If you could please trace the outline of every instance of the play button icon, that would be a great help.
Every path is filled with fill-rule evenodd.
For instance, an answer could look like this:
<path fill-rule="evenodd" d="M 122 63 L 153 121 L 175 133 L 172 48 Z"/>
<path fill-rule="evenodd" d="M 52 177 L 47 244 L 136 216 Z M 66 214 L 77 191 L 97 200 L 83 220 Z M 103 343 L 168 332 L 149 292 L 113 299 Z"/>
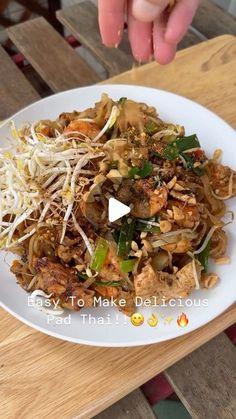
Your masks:
<path fill-rule="evenodd" d="M 110 222 L 113 222 L 121 218 L 129 213 L 130 213 L 130 207 L 111 197 L 110 199 L 109 197 L 108 213 L 108 217 Z"/>

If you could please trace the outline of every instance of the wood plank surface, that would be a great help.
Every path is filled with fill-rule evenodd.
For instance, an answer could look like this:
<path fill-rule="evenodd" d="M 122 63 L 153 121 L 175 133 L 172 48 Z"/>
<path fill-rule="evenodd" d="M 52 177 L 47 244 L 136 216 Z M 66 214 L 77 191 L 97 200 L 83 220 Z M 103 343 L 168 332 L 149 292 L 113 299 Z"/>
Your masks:
<path fill-rule="evenodd" d="M 203 419 L 201 418 L 213 419 L 217 418 L 224 419 L 231 419 L 236 418 L 236 349 L 225 334 L 221 334 L 183 359 L 166 370 L 165 374 L 173 388 L 184 404 L 193 419 Z"/>
<path fill-rule="evenodd" d="M 88 419 L 99 413 L 147 381 L 221 332 L 227 327 L 235 322 L 236 316 L 236 305 L 209 324 L 187 335 L 170 341 L 144 347 L 128 348 L 104 348 L 90 347 L 64 342 L 37 332 L 15 320 L 0 308 L 0 390 L 1 394 L 0 417 L 22 419 L 32 419 L 32 411 L 35 419 L 50 417 L 50 419 L 78 417 L 80 419 Z"/>
<path fill-rule="evenodd" d="M 94 83 L 99 80 L 98 76 L 72 48 L 67 43 L 45 19 L 41 17 L 8 28 L 7 32 L 10 38 L 44 80 L 51 88 L 54 92 L 58 92 L 69 89 Z"/>
<path fill-rule="evenodd" d="M 190 27 L 190 28 L 187 33 L 178 45 L 178 51 L 182 49 L 184 49 L 190 47 L 199 43 L 206 39 L 205 37 L 200 35 L 194 31 L 194 29 Z"/>
<path fill-rule="evenodd" d="M 155 419 L 156 417 L 153 412 L 150 406 L 145 397 L 139 388 L 121 400 L 100 414 L 94 417 L 94 419 L 112 419 L 110 418 L 119 419 Z"/>
<path fill-rule="evenodd" d="M 102 43 L 98 25 L 98 16 L 97 7 L 93 5 L 90 1 L 86 1 L 63 9 L 57 12 L 57 16 L 61 23 L 80 41 L 83 46 L 87 47 L 90 51 L 107 70 L 110 76 L 118 74 L 131 68 L 134 60 L 131 54 L 127 54 L 122 50 L 118 48 L 107 48 Z M 126 45 L 128 42 L 126 36 Z"/>
<path fill-rule="evenodd" d="M 201 0 L 200 6 L 192 22 L 192 26 L 208 38 L 211 38 L 225 34 L 236 35 L 236 19 L 231 15 L 221 8 L 209 0 Z"/>
<path fill-rule="evenodd" d="M 109 75 L 112 76 L 117 75 L 131 68 L 135 64 L 135 60 L 132 55 L 131 49 L 129 43 L 127 30 L 124 31 L 124 35 L 121 43 L 117 49 L 105 47 L 102 43 L 98 25 L 98 18 L 97 7 L 89 1 L 84 1 L 69 7 L 64 8 L 56 13 L 59 20 L 80 42 L 84 46 L 90 51 L 107 70 Z M 204 38 L 190 28 L 190 29 L 178 46 L 178 50 L 200 43 Z"/>
<path fill-rule="evenodd" d="M 38 94 L 34 89 L 28 82 L 21 72 L 0 45 L 0 121 L 10 116 L 21 108 L 22 108 L 39 99 L 40 98 Z"/>
<path fill-rule="evenodd" d="M 0 309 L 0 384 L 1 392 L 0 417 L 8 418 L 27 419 L 38 418 L 50 417 L 52 419 L 60 417 L 88 419 L 99 413 L 135 389 L 155 375 L 169 367 L 220 333 L 236 321 L 236 304 L 219 317 L 203 327 L 189 334 L 173 340 L 145 347 L 129 348 L 101 348 L 82 346 L 58 340 L 39 333 L 22 324 Z M 155 63 L 148 64 L 109 80 L 110 83 L 122 83 L 142 85 L 166 89 L 184 95 L 204 104 L 224 117 L 227 121 L 236 127 L 236 114 L 232 104 L 236 99 L 235 73 L 236 69 L 236 40 L 230 36 L 224 36 L 178 52 L 176 61 L 168 66 L 162 67 Z"/>
<path fill-rule="evenodd" d="M 235 83 L 236 61 L 236 38 L 229 35 L 225 35 L 202 43 L 198 45 L 179 51 L 174 62 L 166 66 L 161 66 L 154 62 L 137 68 L 129 72 L 124 73 L 109 80 L 109 83 L 118 83 L 139 85 L 160 88 L 187 97 L 200 103 L 215 112 L 229 123 L 236 127 L 236 122 L 235 107 L 231 105 L 236 102 L 236 90 Z M 102 82 L 107 84 L 107 81 Z"/>

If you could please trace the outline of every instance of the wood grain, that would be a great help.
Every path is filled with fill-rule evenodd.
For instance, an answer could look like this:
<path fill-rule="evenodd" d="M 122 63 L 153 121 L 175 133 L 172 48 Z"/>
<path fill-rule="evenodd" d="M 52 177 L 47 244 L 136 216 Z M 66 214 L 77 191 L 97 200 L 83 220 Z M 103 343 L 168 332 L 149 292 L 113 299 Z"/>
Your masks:
<path fill-rule="evenodd" d="M 40 97 L 31 85 L 27 81 L 21 72 L 16 66 L 8 55 L 0 45 L 0 121 L 8 117 L 20 109 L 39 99 Z"/>
<path fill-rule="evenodd" d="M 50 419 L 61 417 L 77 417 L 81 419 L 87 419 L 99 413 L 144 383 L 218 334 L 235 321 L 236 317 L 236 305 L 209 324 L 185 336 L 166 342 L 144 347 L 130 348 L 100 348 L 83 346 L 61 341 L 39 333 L 20 323 L 0 309 L 0 366 L 0 388 L 1 394 L 0 417 L 7 417 L 21 419 L 32 419 L 32 412 L 34 412 L 34 418 L 50 417 Z"/>
<path fill-rule="evenodd" d="M 200 6 L 192 22 L 192 26 L 208 38 L 212 38 L 220 35 L 227 34 L 236 35 L 236 19 L 231 15 L 222 9 L 211 1 L 207 0 L 201 0 Z"/>
<path fill-rule="evenodd" d="M 161 66 L 154 62 L 137 68 L 129 72 L 124 73 L 109 80 L 109 83 L 118 83 L 139 85 L 160 88 L 192 99 L 200 103 L 215 112 L 229 123 L 236 126 L 235 107 L 231 105 L 236 102 L 235 72 L 236 70 L 236 38 L 232 36 L 226 35 L 202 43 L 198 45 L 179 51 L 174 62 L 166 66 Z M 106 81 L 101 83 L 108 83 Z"/>
<path fill-rule="evenodd" d="M 134 60 L 131 54 L 127 54 L 122 50 L 118 48 L 107 48 L 102 43 L 98 25 L 98 16 L 97 7 L 93 5 L 89 0 L 70 7 L 65 8 L 57 12 L 57 16 L 61 23 L 80 41 L 82 45 L 88 48 L 92 53 L 107 70 L 110 76 L 118 74 L 131 68 Z M 126 44 L 129 44 L 126 36 Z"/>
<path fill-rule="evenodd" d="M 94 417 L 94 419 L 112 419 L 110 418 L 119 419 L 155 419 L 156 417 L 153 412 L 149 404 L 140 389 L 133 392 L 100 414 Z"/>
<path fill-rule="evenodd" d="M 87 419 L 99 413 L 135 389 L 155 375 L 169 367 L 220 333 L 236 321 L 236 304 L 227 311 L 210 323 L 192 333 L 170 341 L 145 347 L 131 348 L 101 348 L 81 346 L 58 340 L 39 333 L 20 323 L 2 310 L 0 310 L 0 384 L 1 393 L 0 418 L 32 419 L 32 411 L 35 419 L 47 417 L 53 419 L 58 417 Z M 224 36 L 179 52 L 174 63 L 164 67 L 152 63 L 109 80 L 110 83 L 122 83 L 142 85 L 166 89 L 187 96 L 204 104 L 221 115 L 232 125 L 236 125 L 236 115 L 232 105 L 236 98 L 235 76 L 236 68 L 236 42 L 233 37 Z"/>
<path fill-rule="evenodd" d="M 203 419 L 201 418 L 213 419 L 217 418 L 224 419 L 231 419 L 236 418 L 236 349 L 225 334 L 221 334 L 180 361 L 166 370 L 165 374 L 179 397 L 186 407 L 193 419 Z"/>
<path fill-rule="evenodd" d="M 55 92 L 86 85 L 91 84 L 100 80 L 95 73 L 85 62 L 67 43 L 45 19 L 41 17 L 14 26 L 7 29 L 7 32 L 10 38 L 44 80 L 51 88 Z"/>
<path fill-rule="evenodd" d="M 112 76 L 119 74 L 129 69 L 134 65 L 135 61 L 133 57 L 129 43 L 127 30 L 124 31 L 124 35 L 121 43 L 117 49 L 105 47 L 102 43 L 98 25 L 98 18 L 97 7 L 89 1 L 85 1 L 58 11 L 57 16 L 59 20 L 80 42 L 84 46 L 90 51 L 107 70 L 109 75 Z M 204 38 L 190 29 L 178 46 L 178 50 L 200 43 Z"/>

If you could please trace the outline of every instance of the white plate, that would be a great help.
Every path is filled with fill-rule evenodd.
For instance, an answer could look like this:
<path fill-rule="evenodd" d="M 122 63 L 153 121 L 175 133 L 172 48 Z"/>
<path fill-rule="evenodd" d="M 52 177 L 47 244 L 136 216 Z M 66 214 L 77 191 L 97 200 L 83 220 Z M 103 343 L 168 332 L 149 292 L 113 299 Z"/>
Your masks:
<path fill-rule="evenodd" d="M 231 258 L 231 264 L 223 266 L 211 266 L 211 269 L 219 274 L 220 280 L 216 287 L 210 290 L 194 291 L 189 300 L 183 301 L 183 307 L 178 305 L 174 307 L 157 307 L 137 309 L 143 313 L 145 320 L 142 326 L 134 327 L 131 323 L 129 318 L 120 313 L 117 309 L 100 307 L 88 310 L 84 309 L 78 313 L 71 313 L 71 324 L 65 324 L 64 319 L 67 315 L 63 315 L 63 324 L 50 323 L 47 315 L 36 309 L 28 306 L 28 294 L 17 284 L 14 276 L 10 273 L 8 263 L 13 257 L 1 252 L 0 257 L 1 274 L 0 279 L 0 299 L 1 305 L 18 319 L 38 330 L 61 339 L 84 344 L 99 346 L 133 346 L 150 344 L 174 338 L 194 330 L 205 324 L 219 315 L 234 303 L 236 294 L 235 280 L 236 262 L 236 252 L 234 243 L 236 239 L 235 222 L 227 227 L 229 237 L 228 254 Z M 202 106 L 184 98 L 167 92 L 138 86 L 118 85 L 102 85 L 75 89 L 52 96 L 35 103 L 19 112 L 12 118 L 18 126 L 27 121 L 35 121 L 41 119 L 52 119 L 57 117 L 60 113 L 66 111 L 81 110 L 92 105 L 100 99 L 101 94 L 105 92 L 115 99 L 125 96 L 135 100 L 144 102 L 157 108 L 162 119 L 185 126 L 187 134 L 197 133 L 203 147 L 210 157 L 216 148 L 222 148 L 224 152 L 223 162 L 236 169 L 235 154 L 235 132 L 230 126 L 217 116 Z M 182 328 L 177 325 L 177 318 L 182 312 L 186 314 L 189 320 L 187 327 Z M 159 321 L 156 327 L 150 327 L 147 320 L 151 313 L 157 314 Z M 7 123 L 0 128 L 1 145 L 9 134 Z M 229 209 L 236 210 L 235 199 L 230 202 Z M 94 317 L 89 319 L 89 313 Z"/>

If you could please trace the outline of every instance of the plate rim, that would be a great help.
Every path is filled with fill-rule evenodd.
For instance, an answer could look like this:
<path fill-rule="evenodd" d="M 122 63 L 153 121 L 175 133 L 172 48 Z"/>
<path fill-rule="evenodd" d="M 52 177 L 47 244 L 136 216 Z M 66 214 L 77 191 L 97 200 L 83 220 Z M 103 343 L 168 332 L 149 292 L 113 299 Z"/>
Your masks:
<path fill-rule="evenodd" d="M 182 336 L 192 332 L 201 328 L 212 321 L 217 318 L 234 304 L 235 300 L 232 293 L 232 301 L 229 306 L 228 302 L 217 311 L 217 309 L 205 320 L 203 320 L 199 326 L 188 327 L 187 329 L 182 329 L 178 336 L 162 337 L 157 335 L 157 340 L 155 340 L 151 337 L 147 339 L 137 340 L 134 342 L 105 342 L 75 338 L 61 334 L 35 324 L 14 311 L 1 301 L 1 295 L 0 298 L 0 306 L 17 319 L 28 326 L 47 335 L 61 340 L 83 345 L 102 347 L 132 347 L 149 345 L 171 340 Z M 119 89 L 117 88 L 125 89 L 129 88 L 133 89 L 154 91 L 158 94 L 160 92 L 185 101 L 190 103 L 198 107 L 203 111 L 207 111 L 212 117 L 217 118 L 219 122 L 224 123 L 235 136 L 235 129 L 230 124 L 217 114 L 207 107 L 196 101 L 184 96 L 162 89 L 140 85 L 112 83 L 104 83 L 106 84 L 101 84 L 79 87 L 59 92 L 38 100 L 24 107 L 5 120 L 0 125 L 0 129 L 5 128 L 10 121 L 19 116 L 25 112 L 29 111 L 32 106 L 45 102 L 45 104 L 53 98 L 62 96 L 71 92 L 74 92 L 84 90 L 93 90 L 94 88 L 98 88 L 102 91 L 112 88 Z"/>

